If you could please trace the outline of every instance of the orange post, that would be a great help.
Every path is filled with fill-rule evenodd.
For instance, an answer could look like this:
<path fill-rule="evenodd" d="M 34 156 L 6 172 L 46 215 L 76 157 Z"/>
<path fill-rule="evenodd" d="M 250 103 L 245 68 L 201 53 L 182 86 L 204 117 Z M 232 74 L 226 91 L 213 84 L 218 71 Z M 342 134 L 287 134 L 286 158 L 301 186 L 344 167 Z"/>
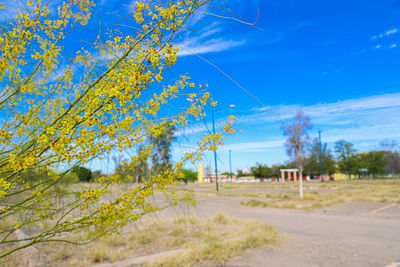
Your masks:
<path fill-rule="evenodd" d="M 288 180 L 292 180 L 291 172 L 289 170 L 288 173 Z"/>
<path fill-rule="evenodd" d="M 281 182 L 284 183 L 285 181 L 285 172 L 283 171 L 281 171 Z"/>
<path fill-rule="evenodd" d="M 294 181 L 297 181 L 297 171 L 295 169 L 294 174 Z"/>

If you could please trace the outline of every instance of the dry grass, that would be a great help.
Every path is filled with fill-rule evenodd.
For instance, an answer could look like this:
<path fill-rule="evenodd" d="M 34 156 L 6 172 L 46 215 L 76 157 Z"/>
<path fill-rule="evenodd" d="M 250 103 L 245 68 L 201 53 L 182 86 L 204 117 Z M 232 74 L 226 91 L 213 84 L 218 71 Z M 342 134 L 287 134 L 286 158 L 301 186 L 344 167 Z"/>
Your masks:
<path fill-rule="evenodd" d="M 275 228 L 265 223 L 251 220 L 246 221 L 229 217 L 221 212 L 217 212 L 213 217 L 202 220 L 194 216 L 184 216 L 171 220 L 151 219 L 143 220 L 140 225 L 130 229 L 121 234 L 115 234 L 85 245 L 78 246 L 67 243 L 45 243 L 37 245 L 35 249 L 39 252 L 35 257 L 40 258 L 40 266 L 89 266 L 101 263 L 114 263 L 124 259 L 156 254 L 162 252 L 179 249 L 186 249 L 183 253 L 161 258 L 147 264 L 151 266 L 189 266 L 194 264 L 211 263 L 220 263 L 231 257 L 238 255 L 245 249 L 277 244 L 279 239 L 278 233 Z M 17 258 L 22 256 L 18 254 L 12 254 L 1 262 L 0 266 L 24 266 Z M 82 235 L 71 236 L 70 241 L 76 241 L 82 239 Z"/>
<path fill-rule="evenodd" d="M 279 238 L 276 229 L 270 225 L 253 220 L 248 220 L 244 221 L 230 218 L 223 213 L 217 212 L 214 217 L 204 221 L 198 221 L 196 225 L 192 225 L 194 229 L 190 234 L 199 239 L 194 242 L 189 243 L 185 246 L 189 248 L 184 252 L 160 258 L 147 264 L 147 266 L 179 266 L 208 265 L 212 266 L 221 264 L 228 259 L 238 255 L 247 249 L 261 247 L 267 245 L 277 245 Z"/>
<path fill-rule="evenodd" d="M 267 193 L 263 199 L 262 197 L 242 202 L 242 205 L 253 207 L 265 207 L 284 208 L 309 210 L 321 208 L 342 203 L 359 201 L 366 202 L 379 202 L 400 203 L 400 180 L 361 180 L 337 182 L 329 182 L 321 183 L 311 182 L 305 183 L 305 189 L 314 190 L 316 191 L 306 191 L 302 200 L 298 199 L 298 193 L 294 191 L 289 191 L 286 193 Z M 320 189 L 330 189 L 331 191 L 326 192 L 318 191 Z"/>

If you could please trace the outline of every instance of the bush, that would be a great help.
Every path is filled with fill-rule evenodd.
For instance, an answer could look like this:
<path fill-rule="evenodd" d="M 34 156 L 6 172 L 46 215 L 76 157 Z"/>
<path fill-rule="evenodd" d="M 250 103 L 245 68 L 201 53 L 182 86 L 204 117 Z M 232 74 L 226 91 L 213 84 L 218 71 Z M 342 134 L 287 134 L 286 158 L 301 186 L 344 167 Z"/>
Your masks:
<path fill-rule="evenodd" d="M 181 172 L 183 173 L 183 177 L 182 179 L 186 184 L 188 181 L 193 182 L 197 180 L 197 172 L 195 172 L 189 169 L 182 169 Z"/>
<path fill-rule="evenodd" d="M 72 172 L 77 175 L 78 179 L 82 182 L 87 182 L 91 180 L 92 178 L 92 174 L 91 170 L 81 166 L 78 166 L 74 167 Z"/>

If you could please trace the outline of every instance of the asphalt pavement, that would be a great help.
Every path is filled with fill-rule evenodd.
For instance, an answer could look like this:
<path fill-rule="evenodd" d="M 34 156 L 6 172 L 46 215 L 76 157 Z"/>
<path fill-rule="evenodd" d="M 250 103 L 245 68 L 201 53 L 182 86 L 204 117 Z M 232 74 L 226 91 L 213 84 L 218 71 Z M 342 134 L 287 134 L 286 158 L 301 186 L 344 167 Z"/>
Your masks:
<path fill-rule="evenodd" d="M 350 203 L 328 208 L 324 210 L 309 211 L 241 206 L 240 202 L 246 199 L 234 197 L 197 196 L 198 203 L 196 208 L 189 209 L 175 210 L 176 213 L 194 213 L 201 217 L 208 217 L 220 210 L 230 216 L 245 219 L 255 219 L 267 222 L 278 228 L 283 235 L 282 244 L 278 247 L 266 248 L 248 251 L 239 258 L 233 259 L 227 262 L 225 266 L 400 266 L 400 205 L 387 203 Z"/>

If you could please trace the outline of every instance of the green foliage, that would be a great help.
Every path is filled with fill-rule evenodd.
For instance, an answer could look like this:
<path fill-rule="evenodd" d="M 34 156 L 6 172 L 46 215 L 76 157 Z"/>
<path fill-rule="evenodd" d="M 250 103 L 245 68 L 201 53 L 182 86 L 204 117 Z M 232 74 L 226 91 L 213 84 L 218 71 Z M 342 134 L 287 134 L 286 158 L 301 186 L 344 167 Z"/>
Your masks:
<path fill-rule="evenodd" d="M 151 135 L 148 142 L 154 147 L 150 156 L 151 161 L 144 157 L 139 157 L 129 162 L 121 159 L 121 157 L 114 157 L 113 159 L 115 163 L 115 173 L 119 175 L 124 182 L 130 182 L 134 181 L 141 182 L 147 179 L 152 175 L 156 175 L 165 172 L 173 167 L 171 160 L 171 150 L 172 142 L 177 138 L 173 135 L 176 128 L 168 125 L 165 130 L 155 135 Z M 136 148 L 137 155 L 141 155 L 145 153 L 145 146 L 141 144 Z"/>
<path fill-rule="evenodd" d="M 264 178 L 271 177 L 272 175 L 272 168 L 271 168 L 266 165 L 260 164 L 261 163 L 256 163 L 256 166 L 250 168 L 252 174 L 257 178 Z"/>
<path fill-rule="evenodd" d="M 189 182 L 193 182 L 197 180 L 197 172 L 195 172 L 189 169 L 182 169 L 181 172 L 183 173 L 183 177 L 182 180 L 186 182 L 191 181 Z"/>
<path fill-rule="evenodd" d="M 384 151 L 369 151 L 371 152 L 359 153 L 354 161 L 355 161 L 355 168 L 354 172 L 359 174 L 359 169 L 362 168 L 367 168 L 368 170 L 368 174 L 377 175 L 381 175 L 385 173 L 384 167 L 385 165 L 385 161 L 384 163 L 383 157 L 385 153 Z"/>
<path fill-rule="evenodd" d="M 91 170 L 81 166 L 77 166 L 72 169 L 72 172 L 77 175 L 78 179 L 82 182 L 89 182 L 92 178 L 92 174 Z"/>
<path fill-rule="evenodd" d="M 345 173 L 349 175 L 354 172 L 354 171 L 356 167 L 356 162 L 357 160 L 355 156 L 356 151 L 354 148 L 353 144 L 344 140 L 340 140 L 335 143 L 335 151 L 338 163 L 339 170 L 343 173 Z"/>
<path fill-rule="evenodd" d="M 172 167 L 171 160 L 171 150 L 172 142 L 177 138 L 174 134 L 176 127 L 168 125 L 163 132 L 157 135 L 150 135 L 150 142 L 155 148 L 151 156 L 152 164 L 152 173 L 158 174 L 163 172 Z"/>
<path fill-rule="evenodd" d="M 321 174 L 320 159 L 320 152 L 319 141 L 316 137 L 312 142 L 309 148 L 305 168 L 304 168 L 306 172 L 314 174 Z M 333 156 L 331 152 L 327 147 L 327 143 L 323 143 L 321 146 L 322 165 L 324 174 L 334 174 L 336 171 L 336 163 Z"/>

